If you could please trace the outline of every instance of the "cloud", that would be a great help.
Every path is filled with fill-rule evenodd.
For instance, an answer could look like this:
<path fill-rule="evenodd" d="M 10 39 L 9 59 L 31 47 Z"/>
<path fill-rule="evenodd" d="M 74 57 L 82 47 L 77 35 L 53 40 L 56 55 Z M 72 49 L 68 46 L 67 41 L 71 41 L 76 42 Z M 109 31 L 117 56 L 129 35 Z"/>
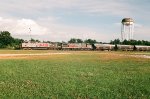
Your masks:
<path fill-rule="evenodd" d="M 17 19 L 19 20 L 13 19 L 7 19 L 0 17 L 0 30 L 3 31 L 8 31 L 12 33 L 12 35 L 29 35 L 30 32 L 30 35 L 43 35 L 47 33 L 47 28 L 44 27 L 40 25 L 34 21 L 30 19 Z"/>
<path fill-rule="evenodd" d="M 80 4 L 82 4 L 79 8 L 86 12 L 91 13 L 94 15 L 94 14 L 101 15 L 103 14 L 108 15 L 117 15 L 121 16 L 125 15 L 129 15 L 131 13 L 129 12 L 130 8 L 128 4 L 127 6 L 125 2 L 121 2 L 120 0 L 115 1 L 113 0 L 102 0 L 104 1 L 96 0 L 92 1 L 94 0 L 85 0 L 87 1 L 83 1 L 85 2 Z"/>
<path fill-rule="evenodd" d="M 0 11 L 3 12 L 7 13 L 7 14 L 11 13 L 25 16 L 26 15 L 31 15 L 35 16 L 40 14 L 41 15 L 46 11 L 50 13 L 51 12 L 53 12 L 59 10 L 69 11 L 72 12 L 72 10 L 76 10 L 79 12 L 83 12 L 95 15 L 103 15 L 101 14 L 112 15 L 127 16 L 132 14 L 133 6 L 135 5 L 130 5 L 130 4 L 121 0 L 115 0 L 117 1 L 111 0 L 76 0 L 41 0 L 18 0 L 4 0 L 6 1 L 2 0 L 0 4 Z M 8 7 L 3 7 L 6 6 Z"/>
<path fill-rule="evenodd" d="M 150 41 L 150 30 L 149 26 L 141 26 L 137 28 L 135 28 L 134 37 L 138 40 L 146 40 Z"/>
<path fill-rule="evenodd" d="M 45 37 L 42 39 L 47 39 L 55 41 L 66 41 L 70 39 L 71 38 L 77 38 L 84 39 L 84 40 L 89 38 L 98 40 L 99 41 L 108 41 L 109 43 L 110 39 L 114 39 L 116 35 L 117 34 L 112 34 L 112 31 L 111 30 L 99 29 L 94 28 L 90 27 L 82 26 L 75 26 L 69 25 L 62 23 L 61 22 L 61 18 L 49 17 L 47 18 L 42 18 L 41 20 L 41 18 L 37 20 L 37 22 L 42 24 L 44 26 L 48 28 L 48 34 L 42 37 Z M 114 35 L 115 36 L 110 36 L 110 35 Z M 118 38 L 118 35 L 117 36 Z"/>
<path fill-rule="evenodd" d="M 142 28 L 144 26 L 141 24 L 135 23 L 135 28 Z"/>

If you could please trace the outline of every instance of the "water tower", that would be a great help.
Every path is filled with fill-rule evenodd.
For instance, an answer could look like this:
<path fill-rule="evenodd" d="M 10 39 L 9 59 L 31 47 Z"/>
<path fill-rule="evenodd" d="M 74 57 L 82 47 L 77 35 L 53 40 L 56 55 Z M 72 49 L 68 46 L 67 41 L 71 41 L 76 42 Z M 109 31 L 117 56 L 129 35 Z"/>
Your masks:
<path fill-rule="evenodd" d="M 133 39 L 134 27 L 134 22 L 132 18 L 126 18 L 122 19 L 121 33 L 121 37 L 122 41 L 126 39 L 127 40 L 132 40 Z"/>

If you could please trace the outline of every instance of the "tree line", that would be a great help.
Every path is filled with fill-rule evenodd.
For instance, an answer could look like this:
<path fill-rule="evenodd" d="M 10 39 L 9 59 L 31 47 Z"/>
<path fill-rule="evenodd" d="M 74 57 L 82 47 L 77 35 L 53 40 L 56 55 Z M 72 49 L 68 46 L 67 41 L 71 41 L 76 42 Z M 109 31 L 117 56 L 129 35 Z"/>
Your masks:
<path fill-rule="evenodd" d="M 67 42 L 70 43 L 86 43 L 93 44 L 97 43 L 97 41 L 92 39 L 88 39 L 84 40 L 77 38 L 78 39 L 74 38 L 72 38 Z"/>
<path fill-rule="evenodd" d="M 15 49 L 19 49 L 20 48 L 20 44 L 24 41 L 23 39 L 13 38 L 9 32 L 7 31 L 1 31 L 0 34 L 0 48 L 6 48 Z"/>
<path fill-rule="evenodd" d="M 150 46 L 150 41 L 140 40 L 125 40 L 121 42 L 119 39 L 114 39 L 116 40 L 112 40 L 111 39 L 110 44 L 116 44 L 129 45 L 143 45 Z"/>
<path fill-rule="evenodd" d="M 7 31 L 0 31 L 0 48 L 6 48 L 15 49 L 19 49 L 21 45 L 21 43 L 25 42 L 25 40 L 17 38 L 12 37 L 11 35 L 12 34 Z M 114 39 L 116 40 L 112 40 L 107 44 L 112 44 L 117 45 L 115 44 L 130 45 L 145 45 L 150 46 L 150 41 L 140 40 L 125 40 L 121 42 L 119 39 Z M 88 39 L 84 40 L 77 38 L 72 38 L 67 42 L 63 42 L 66 43 L 88 43 L 92 45 L 93 44 L 97 43 L 101 43 L 104 44 L 101 42 L 99 42 L 93 39 Z M 32 38 L 31 37 L 30 42 L 41 42 L 40 40 L 36 40 Z M 51 43 L 51 41 L 42 41 L 46 43 Z M 63 41 L 62 42 L 58 42 L 58 43 L 62 43 Z"/>

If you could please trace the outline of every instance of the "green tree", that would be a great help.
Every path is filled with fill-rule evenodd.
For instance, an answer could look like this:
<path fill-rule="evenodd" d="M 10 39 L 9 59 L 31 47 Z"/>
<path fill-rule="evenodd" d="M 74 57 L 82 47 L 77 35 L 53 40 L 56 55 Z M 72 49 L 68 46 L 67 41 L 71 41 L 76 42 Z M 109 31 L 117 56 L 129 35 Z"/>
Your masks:
<path fill-rule="evenodd" d="M 8 31 L 1 31 L 0 34 L 0 47 L 3 48 L 8 47 L 6 46 L 11 46 L 12 42 L 13 44 L 14 39 Z"/>
<path fill-rule="evenodd" d="M 83 43 L 83 40 L 78 38 L 76 39 L 77 38 L 72 38 L 67 42 L 70 43 Z"/>
<path fill-rule="evenodd" d="M 21 47 L 21 43 L 25 42 L 24 41 L 23 39 L 14 38 L 14 39 L 11 45 L 14 49 L 20 49 Z"/>
<path fill-rule="evenodd" d="M 76 39 L 75 38 L 71 38 L 68 42 L 69 43 L 76 43 Z"/>
<path fill-rule="evenodd" d="M 129 45 L 129 41 L 127 40 L 125 40 L 121 43 L 124 45 Z"/>
<path fill-rule="evenodd" d="M 145 45 L 150 46 L 150 41 L 140 40 L 125 40 L 122 42 L 121 43 L 119 39 L 115 39 L 114 41 L 112 40 L 111 39 L 110 44 L 117 44 L 130 45 Z"/>
<path fill-rule="evenodd" d="M 130 40 L 130 45 L 137 45 L 137 41 L 135 40 Z"/>
<path fill-rule="evenodd" d="M 36 40 L 32 38 L 31 37 L 30 42 L 36 42 Z"/>
<path fill-rule="evenodd" d="M 121 44 L 121 43 L 120 39 L 115 39 L 113 42 L 111 39 L 110 44 Z"/>
<path fill-rule="evenodd" d="M 85 43 L 94 44 L 98 42 L 96 40 L 88 39 L 83 42 Z"/>
<path fill-rule="evenodd" d="M 83 43 L 83 40 L 81 39 L 76 39 L 77 43 Z"/>

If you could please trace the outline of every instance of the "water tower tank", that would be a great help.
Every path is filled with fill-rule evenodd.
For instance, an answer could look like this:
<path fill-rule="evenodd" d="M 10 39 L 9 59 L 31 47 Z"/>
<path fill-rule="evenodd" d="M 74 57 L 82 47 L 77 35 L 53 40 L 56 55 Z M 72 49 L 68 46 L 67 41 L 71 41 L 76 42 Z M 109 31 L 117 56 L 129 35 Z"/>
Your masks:
<path fill-rule="evenodd" d="M 125 18 L 123 19 L 122 20 L 122 24 L 124 25 L 128 25 L 126 26 L 134 24 L 134 22 L 132 18 Z"/>

